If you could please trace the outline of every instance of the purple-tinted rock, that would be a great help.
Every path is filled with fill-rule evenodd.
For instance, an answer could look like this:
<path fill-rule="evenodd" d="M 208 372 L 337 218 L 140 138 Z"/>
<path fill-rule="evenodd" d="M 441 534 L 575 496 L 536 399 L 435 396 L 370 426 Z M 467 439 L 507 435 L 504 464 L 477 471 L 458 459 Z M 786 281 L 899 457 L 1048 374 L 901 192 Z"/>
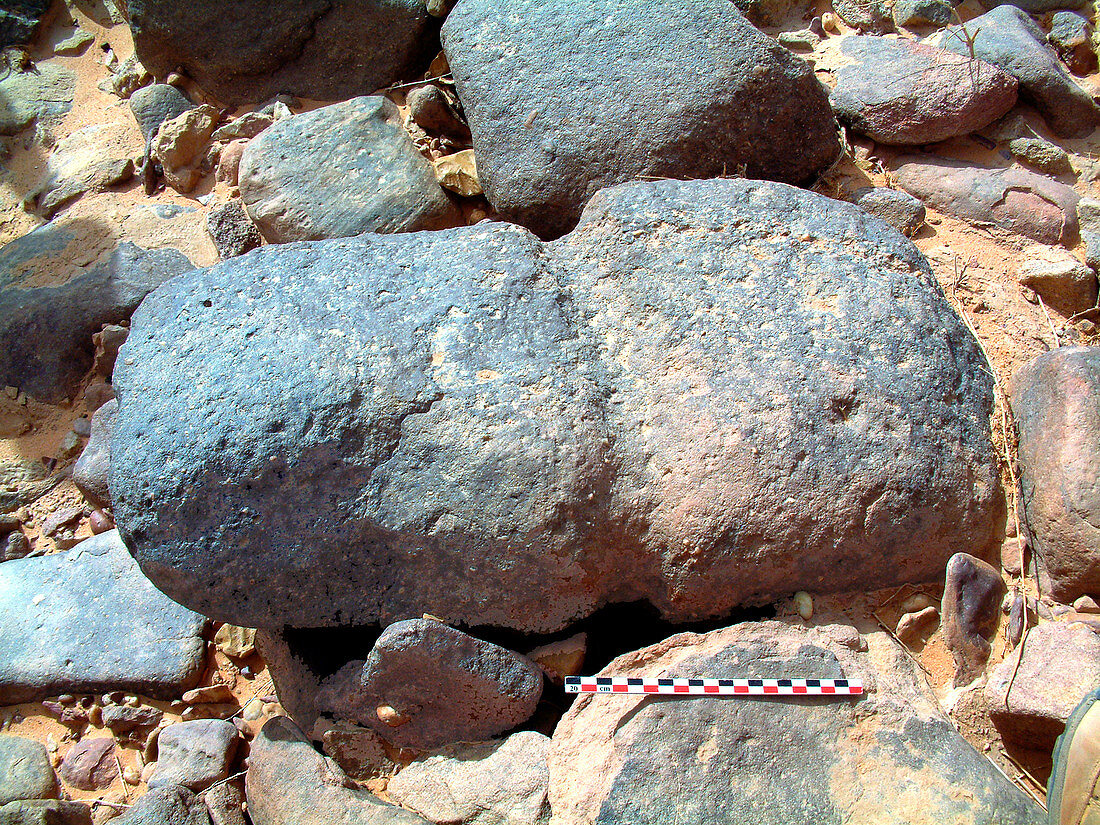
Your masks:
<path fill-rule="evenodd" d="M 982 61 L 975 61 L 914 41 L 876 37 L 849 37 L 842 40 L 841 53 L 853 59 L 836 72 L 837 85 L 829 98 L 840 119 L 849 123 L 856 130 L 881 143 L 897 145 L 915 145 L 931 143 L 979 130 L 1008 112 L 1016 102 L 1018 84 L 1015 78 Z"/>
<path fill-rule="evenodd" d="M 1078 237 L 1077 203 L 1081 198 L 1071 187 L 1017 166 L 1000 169 L 981 168 L 959 161 L 932 156 L 907 155 L 898 159 L 897 182 L 903 189 L 921 200 L 930 207 L 975 224 L 994 224 L 1042 243 L 1072 246 Z"/>
<path fill-rule="evenodd" d="M 75 484 L 89 502 L 98 507 L 110 507 L 110 493 L 108 487 L 108 480 L 110 465 L 110 441 L 114 422 L 118 407 L 117 401 L 112 399 L 98 408 L 92 416 L 90 437 L 88 442 L 73 468 L 72 477 Z"/>
<path fill-rule="evenodd" d="M 1020 480 L 1027 529 L 1038 566 L 1041 588 L 1065 604 L 1086 593 L 1100 593 L 1100 416 L 1100 347 L 1062 347 L 1037 357 L 1018 370 L 1010 383 L 1011 407 L 1018 420 Z"/>
<path fill-rule="evenodd" d="M 81 790 L 101 790 L 109 787 L 118 775 L 118 766 L 116 762 L 116 748 L 114 740 L 108 736 L 101 738 L 86 738 L 72 746 L 64 756 L 59 769 L 59 774 L 65 783 Z"/>

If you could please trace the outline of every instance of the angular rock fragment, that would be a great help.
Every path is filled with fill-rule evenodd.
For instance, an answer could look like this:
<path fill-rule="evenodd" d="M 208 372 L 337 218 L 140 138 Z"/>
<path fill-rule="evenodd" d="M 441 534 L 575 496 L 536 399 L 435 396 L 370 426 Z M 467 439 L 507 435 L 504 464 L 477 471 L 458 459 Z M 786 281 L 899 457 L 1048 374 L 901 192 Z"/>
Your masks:
<path fill-rule="evenodd" d="M 48 800 L 22 800 L 9 803 L 0 807 L 0 824 L 5 825 L 94 825 L 89 807 L 83 803 L 50 799 Z"/>
<path fill-rule="evenodd" d="M 225 621 L 260 628 L 359 625 L 427 612 L 453 622 L 552 631 L 612 600 L 648 599 L 673 620 L 719 615 L 739 604 L 767 602 L 801 587 L 816 592 L 935 579 L 959 545 L 984 554 L 1000 504 L 988 424 L 992 390 L 979 349 L 941 294 L 922 255 L 898 233 L 855 207 L 778 183 L 722 180 L 631 184 L 602 192 L 571 236 L 547 246 L 516 226 L 493 222 L 446 232 L 385 235 L 270 247 L 173 280 L 142 304 L 115 375 L 120 411 L 112 449 L 111 489 L 115 515 L 145 572 L 175 598 Z"/>
<path fill-rule="evenodd" d="M 155 135 L 151 138 L 150 151 L 162 167 L 167 184 L 181 193 L 189 193 L 210 169 L 204 168 L 205 152 L 211 136 L 220 119 L 220 112 L 209 104 L 188 109 L 174 118 L 161 123 Z"/>
<path fill-rule="evenodd" d="M 948 561 L 941 610 L 941 627 L 946 645 L 951 652 L 956 668 L 954 684 L 960 687 L 968 684 L 982 675 L 991 649 L 990 640 L 995 635 L 999 620 L 999 610 L 1005 587 L 999 572 L 989 564 L 966 553 L 957 553 Z"/>
<path fill-rule="evenodd" d="M 22 288 L 16 279 L 6 280 L 0 272 L 0 384 L 18 387 L 44 401 L 55 402 L 72 395 L 93 361 L 92 338 L 104 325 L 126 320 L 146 294 L 172 276 L 192 267 L 187 258 L 173 249 L 144 250 L 125 241 L 113 251 L 108 259 L 81 272 L 60 285 Z M 21 246 L 20 251 L 12 256 L 9 272 L 16 276 L 21 263 L 32 263 L 42 252 L 34 246 Z"/>
<path fill-rule="evenodd" d="M 351 662 L 322 685 L 317 707 L 337 718 L 354 721 L 371 729 L 393 744 L 422 750 L 459 741 L 480 741 L 522 724 L 533 714 L 542 692 L 542 670 L 520 654 L 481 640 L 436 621 L 421 619 L 393 623 L 382 633 L 365 662 Z"/>
<path fill-rule="evenodd" d="M 75 87 L 75 76 L 71 71 L 46 62 L 32 71 L 11 71 L 0 78 L 0 135 L 14 135 L 36 122 L 47 127 L 56 123 L 71 110 Z"/>
<path fill-rule="evenodd" d="M 365 232 L 402 232 L 441 228 L 461 224 L 460 214 L 437 183 L 431 164 L 419 154 L 401 123 L 400 112 L 392 102 L 382 96 L 367 96 L 335 104 L 279 121 L 245 146 L 239 169 L 239 185 L 245 208 L 270 243 L 352 236 Z"/>
<path fill-rule="evenodd" d="M 411 79 L 430 46 L 433 30 L 423 0 L 235 0 L 231 8 L 219 3 L 195 3 L 184 0 L 128 0 L 128 18 L 138 56 L 159 78 L 181 68 L 219 101 L 232 105 L 265 100 L 281 92 L 322 100 L 344 99 L 371 92 L 402 79 Z"/>
<path fill-rule="evenodd" d="M 217 781 L 227 778 L 239 742 L 236 727 L 229 722 L 218 719 L 202 719 L 173 724 L 162 729 L 157 740 L 158 756 L 156 767 L 148 781 L 149 786 L 182 785 L 196 792 L 204 790 Z"/>
<path fill-rule="evenodd" d="M 1096 275 L 1093 270 L 1071 253 L 1058 247 L 1039 246 L 1026 249 L 1017 276 L 1020 283 L 1031 288 L 1040 295 L 1048 306 L 1067 316 L 1080 312 L 1096 304 L 1098 288 Z"/>
<path fill-rule="evenodd" d="M 168 599 L 143 576 L 114 530 L 84 541 L 70 552 L 8 562 L 0 565 L 0 704 L 14 704 L 65 692 L 83 693 L 118 689 L 139 691 L 148 696 L 169 698 L 177 695 L 199 678 L 203 657 L 202 618 Z"/>
<path fill-rule="evenodd" d="M 835 87 L 829 99 L 839 118 L 877 142 L 894 145 L 916 145 L 936 142 L 979 130 L 1003 115 L 1016 104 L 1018 81 L 991 65 L 913 41 L 878 37 L 849 37 L 842 40 L 841 53 L 853 60 L 837 70 Z"/>
<path fill-rule="evenodd" d="M 383 801 L 367 791 L 349 786 L 347 779 L 333 762 L 317 753 L 303 733 L 286 718 L 277 717 L 268 721 L 252 743 L 246 780 L 246 791 L 249 814 L 254 825 L 331 825 L 335 823 L 365 823 L 369 825 L 428 825 L 427 821 L 416 815 Z"/>
<path fill-rule="evenodd" d="M 1096 481 L 1100 474 L 1100 347 L 1063 347 L 1035 358 L 1014 374 L 1010 386 L 1011 407 L 1018 420 L 1020 481 L 1030 541 L 1038 566 L 1042 589 L 1067 604 L 1082 594 L 1100 592 L 1100 528 L 1096 515 L 1100 510 L 1100 493 Z"/>
<path fill-rule="evenodd" d="M 258 230 L 246 213 L 240 202 L 235 200 L 214 208 L 207 214 L 206 228 L 220 254 L 223 259 L 238 256 L 261 245 L 263 240 Z"/>
<path fill-rule="evenodd" d="M 897 160 L 897 180 L 900 187 L 935 209 L 976 224 L 994 224 L 1042 243 L 1073 246 L 1078 238 L 1077 203 L 1081 197 L 1070 187 L 1017 166 L 1000 169 L 974 167 L 964 162 L 932 156 L 906 155 Z"/>
<path fill-rule="evenodd" d="M 896 645 L 882 633 L 865 634 L 871 649 L 865 655 L 833 642 L 815 630 L 768 622 L 739 625 L 703 635 L 682 633 L 650 647 L 622 655 L 600 673 L 613 676 L 763 678 L 860 678 L 869 692 L 859 699 L 823 701 L 807 698 L 748 701 L 701 697 L 688 701 L 596 694 L 581 695 L 560 722 L 551 741 L 549 797 L 555 823 L 608 822 L 750 822 L 763 824 L 864 822 L 927 825 L 942 823 L 1043 823 L 1046 814 L 958 734 L 939 708 L 936 698 Z"/>
<path fill-rule="evenodd" d="M 75 744 L 67 751 L 59 769 L 60 776 L 67 785 L 83 790 L 102 790 L 108 788 L 119 775 L 119 771 L 116 761 L 116 751 L 114 739 L 109 737 L 86 738 Z"/>
<path fill-rule="evenodd" d="M 853 202 L 865 211 L 883 220 L 909 237 L 915 234 L 924 223 L 926 210 L 922 202 L 906 192 L 880 187 L 865 187 L 854 192 Z"/>
<path fill-rule="evenodd" d="M 481 183 L 489 202 L 505 217 L 548 239 L 572 230 L 587 200 L 600 188 L 645 177 L 707 178 L 734 173 L 798 184 L 810 182 L 838 157 L 840 149 L 825 92 L 808 65 L 753 27 L 728 0 L 600 0 L 566 7 L 529 0 L 463 0 L 443 23 L 443 44 L 472 135 Z M 562 75 L 572 77 L 569 94 L 562 94 Z"/>
<path fill-rule="evenodd" d="M 129 106 L 146 141 L 150 140 L 157 132 L 163 122 L 170 121 L 195 107 L 176 87 L 166 84 L 154 84 L 135 91 L 129 98 Z"/>
<path fill-rule="evenodd" d="M 1098 61 L 1096 49 L 1093 43 L 1094 31 L 1088 19 L 1077 13 L 1070 11 L 1056 11 L 1051 20 L 1051 28 L 1047 37 L 1048 41 L 1073 73 L 1082 76 L 1090 74 L 1096 70 Z"/>
<path fill-rule="evenodd" d="M 1084 137 L 1100 123 L 1100 108 L 1063 68 L 1052 50 L 1048 47 L 1045 34 L 1021 7 L 1022 3 L 1002 5 L 966 23 L 965 28 L 951 27 L 937 39 L 940 47 L 967 57 L 972 55 L 996 66 L 1019 80 L 1021 98 L 1034 105 L 1055 133 L 1063 137 Z M 1065 0 L 1056 0 L 1058 8 L 1066 8 Z"/>
<path fill-rule="evenodd" d="M 990 716 L 1005 740 L 1037 750 L 1050 749 L 1064 729 L 1067 719 L 1081 699 L 1100 684 L 1100 636 L 1084 624 L 1045 622 L 1030 629 L 1023 644 L 991 672 L 985 691 Z"/>
<path fill-rule="evenodd" d="M 460 822 L 469 825 L 546 825 L 550 820 L 550 808 L 547 798 L 549 738 L 537 732 L 520 731 L 503 740 L 472 744 L 455 745 L 411 763 L 400 771 L 386 786 L 389 798 L 435 823 Z"/>

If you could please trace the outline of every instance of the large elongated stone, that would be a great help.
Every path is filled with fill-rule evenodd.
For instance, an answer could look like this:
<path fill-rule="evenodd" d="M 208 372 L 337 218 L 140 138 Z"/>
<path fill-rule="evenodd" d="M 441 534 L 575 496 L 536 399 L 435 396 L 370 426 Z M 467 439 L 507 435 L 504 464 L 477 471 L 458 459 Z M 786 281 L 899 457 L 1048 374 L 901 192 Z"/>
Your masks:
<path fill-rule="evenodd" d="M 452 622 L 553 630 L 609 601 L 648 599 L 674 620 L 711 616 L 799 589 L 820 591 L 936 579 L 953 551 L 985 552 L 1000 507 L 988 427 L 992 390 L 977 345 L 945 301 L 923 257 L 907 239 L 855 207 L 777 183 L 719 180 L 623 185 L 599 194 L 572 235 L 550 245 L 508 224 L 268 247 L 173 280 L 142 302 L 115 374 L 119 402 L 110 483 L 116 518 L 147 575 L 174 598 L 222 620 L 253 627 L 360 625 L 431 613 Z"/>
<path fill-rule="evenodd" d="M 480 181 L 489 201 L 508 219 L 528 227 L 543 237 L 556 237 L 573 228 L 588 198 L 606 186 L 645 177 L 704 178 L 737 174 L 798 184 L 811 181 L 838 157 L 840 149 L 826 92 L 808 65 L 752 26 L 728 0 L 603 0 L 566 4 L 527 0 L 463 0 L 446 19 L 442 39 L 471 130 Z"/>
<path fill-rule="evenodd" d="M 147 581 L 121 543 L 115 530 L 86 540 L 68 553 L 11 561 L 0 565 L 0 704 L 12 704 L 67 692 L 90 693 L 106 690 L 133 690 L 158 698 L 176 697 L 199 678 L 205 646 L 202 638 L 203 618 L 166 598 Z"/>

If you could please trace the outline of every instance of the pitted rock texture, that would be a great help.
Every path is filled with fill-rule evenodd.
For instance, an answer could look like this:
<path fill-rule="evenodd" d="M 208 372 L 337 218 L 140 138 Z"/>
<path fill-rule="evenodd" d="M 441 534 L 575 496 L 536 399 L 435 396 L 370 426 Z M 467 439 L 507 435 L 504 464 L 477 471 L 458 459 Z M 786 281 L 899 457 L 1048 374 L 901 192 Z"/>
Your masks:
<path fill-rule="evenodd" d="M 142 303 L 114 377 L 119 403 L 109 479 L 116 519 L 146 574 L 174 598 L 216 618 L 249 627 L 356 625 L 430 613 L 450 622 L 554 630 L 610 601 L 649 600 L 675 621 L 716 615 L 799 589 L 822 591 L 932 580 L 959 546 L 983 555 L 1001 509 L 988 426 L 992 389 L 978 347 L 947 304 L 920 252 L 900 234 L 853 206 L 773 182 L 718 180 L 622 185 L 599 194 L 572 235 L 548 245 L 512 224 L 485 224 L 462 229 L 267 247 L 173 280 Z"/>
<path fill-rule="evenodd" d="M 231 2 L 188 2 L 184 0 L 128 0 L 127 9 L 137 57 L 160 80 L 180 67 L 204 89 L 223 103 L 233 105 L 264 100 L 283 92 L 324 100 L 342 99 L 374 91 L 411 75 L 428 56 L 435 26 L 431 23 L 422 0 L 238 0 Z"/>
<path fill-rule="evenodd" d="M 1083 595 L 1100 593 L 1100 444 L 1100 347 L 1062 347 L 1035 358 L 1015 373 L 1010 384 L 1011 404 L 1019 425 L 1020 483 L 1030 541 L 1037 561 L 1042 589 L 1066 604 Z"/>
<path fill-rule="evenodd" d="M 351 236 L 366 232 L 396 232 L 443 228 L 462 224 L 461 215 L 439 185 L 431 164 L 421 156 L 401 123 L 400 111 L 392 102 L 381 96 L 364 96 L 278 121 L 246 145 L 239 166 L 239 186 L 246 209 L 266 239 L 273 243 Z"/>
<path fill-rule="evenodd" d="M 711 178 L 728 173 L 798 184 L 810 182 L 838 157 L 840 149 L 826 93 L 809 65 L 754 28 L 729 0 L 605 0 L 563 5 L 534 0 L 465 0 L 454 9 L 443 26 L 444 47 L 470 127 L 482 189 L 500 214 L 548 239 L 572 230 L 586 202 L 600 188 L 644 177 Z"/>
<path fill-rule="evenodd" d="M 869 36 L 844 38 L 840 51 L 853 60 L 839 69 L 836 76 L 837 84 L 831 95 L 831 103 L 840 118 L 858 131 L 881 143 L 897 145 L 916 145 L 937 142 L 981 129 L 1009 111 L 1016 102 L 1018 81 L 987 62 L 975 61 L 914 41 Z"/>
<path fill-rule="evenodd" d="M 549 757 L 551 825 L 751 822 L 780 825 L 797 822 L 897 825 L 1043 823 L 1046 814 L 965 740 L 940 711 L 935 696 L 905 658 L 903 651 L 882 633 L 866 634 L 870 652 L 859 653 L 832 641 L 821 630 L 766 622 L 735 626 L 703 635 L 685 633 L 615 659 L 600 675 L 657 677 L 834 678 L 862 679 L 867 695 L 849 700 L 786 699 L 740 700 L 582 694 L 554 730 Z"/>

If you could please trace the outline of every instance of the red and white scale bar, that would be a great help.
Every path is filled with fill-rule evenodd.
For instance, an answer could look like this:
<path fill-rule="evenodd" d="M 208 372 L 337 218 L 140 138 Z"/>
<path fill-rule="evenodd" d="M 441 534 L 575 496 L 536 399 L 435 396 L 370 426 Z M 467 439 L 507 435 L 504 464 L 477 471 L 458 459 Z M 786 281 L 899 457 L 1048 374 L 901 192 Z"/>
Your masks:
<path fill-rule="evenodd" d="M 566 693 L 614 693 L 627 694 L 753 696 L 777 695 L 782 696 L 805 695 L 854 696 L 863 694 L 862 684 L 859 680 L 839 679 L 730 679 L 623 677 L 566 677 L 565 686 Z"/>

